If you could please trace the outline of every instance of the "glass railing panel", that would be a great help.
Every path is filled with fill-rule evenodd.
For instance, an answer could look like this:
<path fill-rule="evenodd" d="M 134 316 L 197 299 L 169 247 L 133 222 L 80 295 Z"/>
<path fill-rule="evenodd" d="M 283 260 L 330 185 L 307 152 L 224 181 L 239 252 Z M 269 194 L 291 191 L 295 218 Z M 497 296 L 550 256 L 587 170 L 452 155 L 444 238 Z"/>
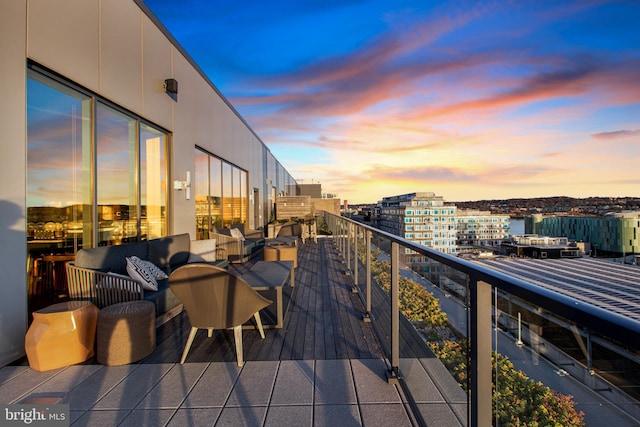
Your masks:
<path fill-rule="evenodd" d="M 598 425 L 640 425 L 640 354 L 623 344 L 591 331 L 587 328 L 554 312 L 543 309 L 533 303 L 499 290 L 494 297 L 496 326 L 494 339 L 497 363 L 494 376 L 496 421 L 503 425 L 514 420 L 529 422 L 534 419 L 542 425 L 554 423 L 565 426 Z M 516 402 L 528 402 L 524 404 L 516 405 Z"/>
<path fill-rule="evenodd" d="M 538 287 L 534 284 L 452 257 L 440 254 L 371 228 L 359 225 L 371 233 L 370 265 L 371 291 L 366 291 L 366 281 L 361 275 L 355 282 L 364 301 L 370 296 L 372 303 L 372 319 L 392 368 L 398 368 L 399 380 L 410 399 L 417 418 L 428 424 L 434 421 L 434 414 L 448 414 L 447 424 L 478 425 L 638 425 L 640 418 L 639 396 L 640 392 L 640 357 L 637 322 Z M 353 242 L 348 254 L 358 260 L 357 272 L 366 271 L 366 256 L 361 255 L 368 239 L 354 231 Z M 394 337 L 392 291 L 394 271 L 398 273 L 399 336 Z M 431 319 L 440 313 L 446 317 L 446 327 Z M 429 312 L 429 321 L 419 315 L 420 310 Z M 426 304 L 435 299 L 437 304 Z"/>
<path fill-rule="evenodd" d="M 432 423 L 435 411 L 444 417 L 447 425 L 467 425 L 469 401 L 467 323 L 468 306 L 466 300 L 467 279 L 466 275 L 409 248 L 402 247 L 399 270 L 400 278 L 400 310 L 409 327 L 400 329 L 402 336 L 400 350 L 401 370 L 404 380 L 415 402 L 416 409 L 427 424 Z"/>

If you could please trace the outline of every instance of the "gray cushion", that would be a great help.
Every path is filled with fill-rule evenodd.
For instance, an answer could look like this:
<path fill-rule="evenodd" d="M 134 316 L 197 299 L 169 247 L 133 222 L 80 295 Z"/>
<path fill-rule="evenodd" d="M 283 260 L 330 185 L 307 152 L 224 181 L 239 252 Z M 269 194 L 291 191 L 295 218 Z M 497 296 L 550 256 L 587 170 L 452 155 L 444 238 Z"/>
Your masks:
<path fill-rule="evenodd" d="M 190 252 L 190 244 L 191 240 L 188 232 L 184 234 L 169 236 L 156 239 L 149 241 L 148 255 L 147 259 L 166 272 L 169 273 L 177 267 L 187 263 Z"/>
<path fill-rule="evenodd" d="M 160 316 L 180 304 L 179 300 L 171 290 L 168 285 L 168 279 L 158 281 L 158 291 L 144 291 L 144 299 L 155 304 L 156 308 L 156 316 Z"/>
<path fill-rule="evenodd" d="M 136 256 L 142 259 L 147 259 L 147 242 L 140 242 L 121 245 L 105 246 L 89 249 L 82 249 L 77 252 L 74 264 L 78 267 L 91 269 L 103 272 L 112 272 L 120 274 L 127 274 L 126 263 L 126 257 Z"/>

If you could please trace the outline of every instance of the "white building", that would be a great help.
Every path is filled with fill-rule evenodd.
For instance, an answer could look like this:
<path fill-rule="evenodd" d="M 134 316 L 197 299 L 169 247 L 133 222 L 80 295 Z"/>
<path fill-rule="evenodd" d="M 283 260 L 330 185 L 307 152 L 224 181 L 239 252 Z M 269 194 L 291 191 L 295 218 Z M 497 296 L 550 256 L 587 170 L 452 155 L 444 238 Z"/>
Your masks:
<path fill-rule="evenodd" d="M 442 197 L 429 192 L 419 192 L 383 198 L 379 203 L 380 207 L 380 219 L 379 226 L 381 230 L 386 231 L 427 247 L 449 254 L 456 254 L 456 206 L 446 205 Z M 407 255 L 414 252 L 406 250 Z"/>
<path fill-rule="evenodd" d="M 458 210 L 456 217 L 456 242 L 459 247 L 475 247 L 479 246 L 490 247 L 499 247 L 502 241 L 510 237 L 510 219 L 508 215 L 491 214 L 489 211 L 469 210 Z"/>

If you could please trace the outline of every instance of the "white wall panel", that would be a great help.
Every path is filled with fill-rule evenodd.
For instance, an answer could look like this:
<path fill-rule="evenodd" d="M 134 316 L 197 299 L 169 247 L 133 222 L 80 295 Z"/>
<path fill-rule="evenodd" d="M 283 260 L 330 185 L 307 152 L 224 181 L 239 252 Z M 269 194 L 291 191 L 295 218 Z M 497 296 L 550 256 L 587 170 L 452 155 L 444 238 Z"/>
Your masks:
<path fill-rule="evenodd" d="M 172 125 L 172 106 L 175 101 L 164 92 L 164 80 L 173 77 L 171 62 L 171 43 L 145 14 L 143 21 L 143 116 L 153 120 L 157 124 L 169 129 Z M 178 101 L 180 101 L 181 88 L 179 81 Z"/>
<path fill-rule="evenodd" d="M 27 50 L 27 56 L 42 64 L 71 79 L 77 83 L 95 91 L 99 89 L 99 0 L 28 0 L 28 24 L 29 34 Z M 24 15 L 16 18 L 24 23 Z"/>
<path fill-rule="evenodd" d="M 101 35 L 100 50 L 101 54 L 100 67 L 100 92 L 109 94 L 109 98 L 122 106 L 140 114 L 142 113 L 142 13 L 135 3 L 128 0 L 110 0 L 101 2 Z"/>
<path fill-rule="evenodd" d="M 3 84 L 0 112 L 0 178 L 4 184 L 0 198 L 0 270 L 2 274 L 0 278 L 0 367 L 24 355 L 24 338 L 27 328 L 27 283 L 25 269 L 27 263 L 26 254 L 25 212 L 26 176 L 26 100 L 25 91 L 26 73 L 24 53 L 26 48 L 26 0 L 14 0 L 10 2 L 3 1 L 0 16 L 0 49 L 2 56 L 0 63 L 0 74 L 7 84 Z"/>
<path fill-rule="evenodd" d="M 214 123 L 213 118 L 215 114 L 213 108 L 215 95 L 210 85 L 203 78 L 196 78 L 193 82 L 193 88 L 195 93 L 194 100 L 194 107 L 192 111 L 195 121 L 196 130 L 194 143 L 212 152 L 211 142 L 214 137 Z"/>
<path fill-rule="evenodd" d="M 195 151 L 196 95 L 197 81 L 201 78 L 186 59 L 174 48 L 172 48 L 172 60 L 174 75 L 179 84 L 178 102 L 174 104 L 173 144 L 172 163 L 172 175 L 171 182 L 176 179 L 184 179 L 186 170 L 192 173 L 192 178 L 195 168 Z M 179 191 L 171 189 L 173 201 L 172 206 L 172 222 L 173 228 L 172 233 L 189 233 L 195 239 L 195 203 L 193 198 L 186 200 L 184 191 Z"/>

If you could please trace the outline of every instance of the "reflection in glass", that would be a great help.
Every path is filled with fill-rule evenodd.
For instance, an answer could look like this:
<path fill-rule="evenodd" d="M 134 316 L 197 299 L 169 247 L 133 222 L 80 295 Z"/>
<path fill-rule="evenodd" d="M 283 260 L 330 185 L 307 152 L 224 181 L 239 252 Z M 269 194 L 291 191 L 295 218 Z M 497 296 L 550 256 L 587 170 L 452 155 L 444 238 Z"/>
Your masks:
<path fill-rule="evenodd" d="M 247 172 L 239 169 L 240 177 L 240 222 L 246 224 L 248 223 L 247 219 L 248 211 L 248 199 Z"/>
<path fill-rule="evenodd" d="M 96 150 L 98 226 L 98 245 L 102 246 L 137 241 L 138 231 L 137 219 L 138 215 L 137 209 L 136 172 L 136 146 L 137 136 L 136 127 L 137 123 L 134 119 L 103 105 L 98 105 L 96 115 L 96 131 L 97 135 Z"/>
<path fill-rule="evenodd" d="M 222 162 L 220 159 L 210 156 L 210 172 L 209 176 L 210 180 L 210 208 L 211 228 L 222 228 Z"/>
<path fill-rule="evenodd" d="M 27 83 L 27 230 L 28 262 L 27 268 L 29 303 L 29 311 L 38 310 L 66 294 L 66 277 L 64 273 L 64 265 L 79 248 L 92 246 L 91 199 L 90 187 L 91 99 L 60 84 L 46 80 L 31 71 Z"/>
<path fill-rule="evenodd" d="M 242 171 L 239 169 L 234 167 L 232 173 L 232 190 L 233 194 L 232 199 L 232 223 L 241 223 L 242 221 L 241 210 L 242 212 L 241 201 L 241 180 L 240 175 Z"/>
<path fill-rule="evenodd" d="M 195 151 L 195 171 L 192 185 L 194 194 L 196 218 L 196 239 L 209 239 L 209 218 L 210 214 L 209 209 L 209 170 L 208 168 L 209 156 L 197 149 Z"/>
<path fill-rule="evenodd" d="M 140 220 L 141 236 L 142 240 L 157 238 L 167 234 L 167 169 L 166 146 L 166 137 L 164 133 L 145 124 L 140 124 L 140 202 L 141 216 Z"/>
<path fill-rule="evenodd" d="M 222 202 L 223 226 L 226 227 L 233 223 L 233 167 L 227 163 L 223 163 L 222 168 L 222 196 L 223 204 Z"/>
<path fill-rule="evenodd" d="M 195 152 L 195 180 L 194 184 L 195 190 L 197 239 L 206 239 L 214 228 L 228 227 L 231 223 L 246 223 L 248 204 L 247 188 L 248 176 L 247 172 L 206 153 L 196 147 Z"/>

